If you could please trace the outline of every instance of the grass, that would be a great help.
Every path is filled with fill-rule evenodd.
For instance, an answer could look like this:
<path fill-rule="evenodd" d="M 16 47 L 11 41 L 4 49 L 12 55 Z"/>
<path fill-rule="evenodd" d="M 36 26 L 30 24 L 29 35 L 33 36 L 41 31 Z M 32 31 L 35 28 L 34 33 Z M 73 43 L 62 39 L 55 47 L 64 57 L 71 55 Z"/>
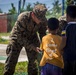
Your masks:
<path fill-rule="evenodd" d="M 27 68 L 28 62 L 27 61 L 25 62 L 19 62 L 17 63 L 14 75 L 27 75 Z M 1 38 L 1 36 L 9 36 L 11 34 L 9 33 L 0 33 L 0 40 L 0 44 L 8 44 L 9 40 L 8 40 Z M 0 63 L 0 75 L 3 75 L 4 65 L 3 63 Z M 1 59 L 3 59 L 2 57 Z"/>
<path fill-rule="evenodd" d="M 28 62 L 27 61 L 25 62 L 19 62 L 17 63 L 14 75 L 27 75 L 27 68 Z M 4 65 L 5 64 L 0 63 L 0 75 L 3 75 Z"/>
<path fill-rule="evenodd" d="M 27 72 L 27 68 L 28 62 L 19 62 L 16 67 L 15 73 L 26 73 Z"/>
<path fill-rule="evenodd" d="M 0 75 L 3 75 L 4 64 L 0 63 Z"/>
<path fill-rule="evenodd" d="M 9 36 L 11 34 L 9 33 L 0 33 L 0 36 Z"/>
<path fill-rule="evenodd" d="M 0 37 L 0 44 L 8 44 L 9 42 L 9 41 Z"/>
<path fill-rule="evenodd" d="M 0 33 L 0 40 L 0 44 L 8 44 L 9 42 L 10 41 L 2 38 L 1 37 L 2 36 L 9 36 L 11 34 L 9 33 Z"/>

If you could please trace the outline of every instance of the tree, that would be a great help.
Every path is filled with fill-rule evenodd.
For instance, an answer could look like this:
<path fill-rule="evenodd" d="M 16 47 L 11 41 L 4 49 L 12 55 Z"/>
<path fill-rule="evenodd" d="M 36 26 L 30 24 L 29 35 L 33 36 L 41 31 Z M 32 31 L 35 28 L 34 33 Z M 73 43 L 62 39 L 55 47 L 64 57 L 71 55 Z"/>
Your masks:
<path fill-rule="evenodd" d="M 57 15 L 61 13 L 61 4 L 59 4 L 59 0 L 55 0 L 53 4 L 52 2 L 53 8 L 51 10 L 51 14 L 55 17 L 60 17 Z"/>
<path fill-rule="evenodd" d="M 15 8 L 13 3 L 11 3 L 12 10 L 11 8 L 8 13 L 12 14 L 16 14 L 17 12 L 16 8 Z"/>
<path fill-rule="evenodd" d="M 66 4 L 69 5 L 74 3 L 74 0 L 66 0 Z"/>
<path fill-rule="evenodd" d="M 12 28 L 13 27 L 17 17 L 17 13 L 16 8 L 15 8 L 13 3 L 11 3 L 11 7 L 13 8 L 9 9 L 9 10 L 7 18 L 8 25 L 7 26 L 8 32 L 10 32 Z"/>
<path fill-rule="evenodd" d="M 25 5 L 25 1 L 27 0 L 20 0 L 20 13 L 25 11 L 24 7 Z"/>
<path fill-rule="evenodd" d="M 29 3 L 28 4 L 26 7 L 26 11 L 32 11 L 33 9 L 32 5 Z"/>
<path fill-rule="evenodd" d="M 46 5 L 37 1 L 38 2 L 34 3 L 34 5 L 41 4 L 45 5 L 46 7 Z"/>
<path fill-rule="evenodd" d="M 33 6 L 29 3 L 28 4 L 26 7 L 26 11 L 32 11 L 33 10 Z M 38 0 L 35 4 L 34 2 L 34 6 L 38 4 L 43 4 L 38 2 Z M 44 5 L 45 5 L 45 4 L 44 3 Z"/>

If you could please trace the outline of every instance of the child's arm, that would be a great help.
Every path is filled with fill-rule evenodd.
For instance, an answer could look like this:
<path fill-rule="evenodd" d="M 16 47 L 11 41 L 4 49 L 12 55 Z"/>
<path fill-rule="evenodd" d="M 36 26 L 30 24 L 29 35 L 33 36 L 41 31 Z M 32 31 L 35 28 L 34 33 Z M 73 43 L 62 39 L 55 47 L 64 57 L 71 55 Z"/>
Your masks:
<path fill-rule="evenodd" d="M 66 42 L 66 37 L 64 36 L 62 36 L 62 41 L 60 45 L 60 49 L 58 50 L 63 50 L 64 46 L 65 48 Z"/>

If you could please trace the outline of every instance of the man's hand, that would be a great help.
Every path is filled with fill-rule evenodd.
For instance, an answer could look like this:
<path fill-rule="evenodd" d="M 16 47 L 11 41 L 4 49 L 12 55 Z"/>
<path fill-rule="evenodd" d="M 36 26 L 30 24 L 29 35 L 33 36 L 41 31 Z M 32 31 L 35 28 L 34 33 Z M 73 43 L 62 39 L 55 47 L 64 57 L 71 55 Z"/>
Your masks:
<path fill-rule="evenodd" d="M 37 46 L 36 51 L 41 54 L 42 52 L 42 50 L 38 47 Z"/>

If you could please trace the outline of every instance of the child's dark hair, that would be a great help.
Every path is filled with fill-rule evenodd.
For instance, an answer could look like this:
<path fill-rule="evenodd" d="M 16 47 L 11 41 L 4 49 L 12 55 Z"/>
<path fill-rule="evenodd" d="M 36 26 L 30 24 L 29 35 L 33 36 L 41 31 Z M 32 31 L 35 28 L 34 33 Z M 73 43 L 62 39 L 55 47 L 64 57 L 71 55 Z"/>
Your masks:
<path fill-rule="evenodd" d="M 76 5 L 71 5 L 67 6 L 66 12 L 67 14 L 68 15 L 72 18 L 76 18 Z"/>
<path fill-rule="evenodd" d="M 50 30 L 54 30 L 58 29 L 59 25 L 59 20 L 55 18 L 49 18 L 48 21 L 48 27 Z"/>

